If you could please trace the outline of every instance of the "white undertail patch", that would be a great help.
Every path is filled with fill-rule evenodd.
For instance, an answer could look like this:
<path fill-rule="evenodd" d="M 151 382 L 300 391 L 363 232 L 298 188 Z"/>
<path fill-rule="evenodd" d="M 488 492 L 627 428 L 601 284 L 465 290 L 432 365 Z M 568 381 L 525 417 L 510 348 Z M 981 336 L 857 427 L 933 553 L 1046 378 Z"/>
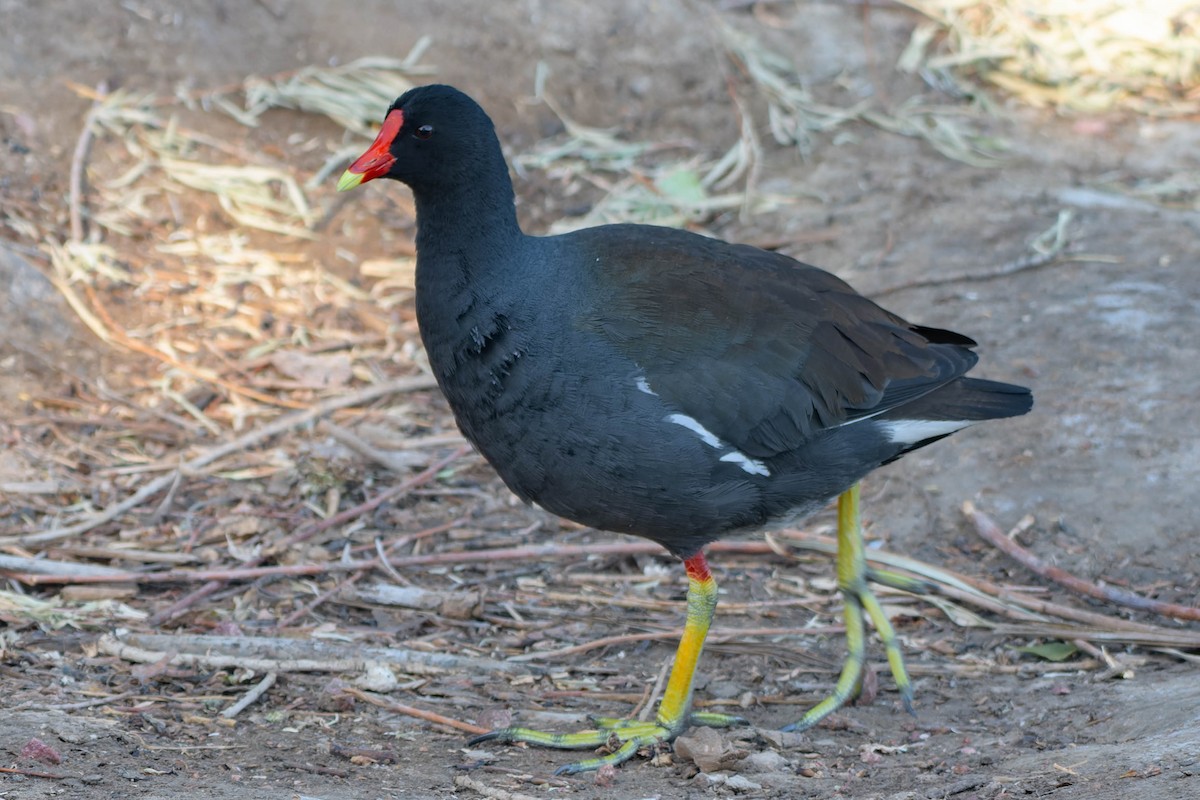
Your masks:
<path fill-rule="evenodd" d="M 898 444 L 914 444 L 932 438 L 952 433 L 973 424 L 972 420 L 896 420 L 879 422 L 880 427 L 891 442 Z"/>

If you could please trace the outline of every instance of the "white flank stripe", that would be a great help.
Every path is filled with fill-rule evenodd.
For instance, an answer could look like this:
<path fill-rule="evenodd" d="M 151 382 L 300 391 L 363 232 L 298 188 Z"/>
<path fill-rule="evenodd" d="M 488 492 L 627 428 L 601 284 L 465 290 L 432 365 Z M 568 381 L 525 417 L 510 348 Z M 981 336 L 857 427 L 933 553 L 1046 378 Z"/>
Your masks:
<path fill-rule="evenodd" d="M 692 431 L 698 435 L 704 443 L 713 448 L 719 448 L 723 446 L 722 442 L 718 437 L 708 430 L 697 420 L 689 416 L 682 414 L 671 414 L 664 419 L 669 422 L 682 426 Z"/>
<path fill-rule="evenodd" d="M 760 461 L 750 458 L 739 451 L 733 451 L 721 457 L 719 461 L 737 463 L 745 472 L 752 474 L 756 474 L 765 477 L 769 477 L 770 473 L 766 466 Z"/>
<path fill-rule="evenodd" d="M 704 443 L 712 448 L 727 449 L 728 445 L 706 428 L 698 420 L 683 414 L 674 414 L 664 417 L 666 421 L 682 426 L 697 434 Z M 739 451 L 734 450 L 720 456 L 719 460 L 723 462 L 735 463 L 747 473 L 768 477 L 770 473 L 766 466 L 761 462 L 747 456 Z"/>
<path fill-rule="evenodd" d="M 657 396 L 657 393 L 653 391 L 653 390 L 644 376 L 638 378 L 636 382 L 636 386 L 638 390 L 648 395 Z"/>
<path fill-rule="evenodd" d="M 899 420 L 879 422 L 880 427 L 891 442 L 899 444 L 913 444 L 931 438 L 951 433 L 971 425 L 975 421 L 967 421 L 959 420 L 955 421 L 943 420 L 939 421 L 923 420 Z"/>

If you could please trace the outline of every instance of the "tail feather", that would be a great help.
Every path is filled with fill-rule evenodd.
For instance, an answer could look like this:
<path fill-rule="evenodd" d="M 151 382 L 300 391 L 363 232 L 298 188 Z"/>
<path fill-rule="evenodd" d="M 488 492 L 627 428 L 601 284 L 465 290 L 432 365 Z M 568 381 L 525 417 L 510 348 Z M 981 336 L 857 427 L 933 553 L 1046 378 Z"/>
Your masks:
<path fill-rule="evenodd" d="M 1031 411 L 1033 401 L 1032 393 L 1026 387 L 994 381 L 964 377 L 949 383 L 898 408 L 892 409 L 880 416 L 879 420 L 947 422 L 960 421 L 964 423 L 1019 416 Z"/>
<path fill-rule="evenodd" d="M 982 379 L 960 378 L 934 391 L 879 416 L 876 423 L 890 440 L 902 448 L 889 462 L 906 453 L 932 443 L 976 422 L 1023 415 L 1032 408 L 1033 400 L 1031 390 L 1020 386 Z"/>

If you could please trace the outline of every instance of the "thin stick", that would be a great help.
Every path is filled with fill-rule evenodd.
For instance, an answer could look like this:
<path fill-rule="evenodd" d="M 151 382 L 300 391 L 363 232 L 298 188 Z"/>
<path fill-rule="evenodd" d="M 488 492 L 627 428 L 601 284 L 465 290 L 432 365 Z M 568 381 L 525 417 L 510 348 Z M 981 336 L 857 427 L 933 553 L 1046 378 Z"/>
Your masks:
<path fill-rule="evenodd" d="M 351 431 L 326 419 L 323 423 L 323 428 L 341 443 L 363 456 L 394 472 L 402 473 L 411 465 L 385 451 L 378 449 Z"/>
<path fill-rule="evenodd" d="M 1147 646 L 1168 646 L 1194 648 L 1200 647 L 1200 633 L 1185 629 L 1171 630 L 1167 629 L 1147 634 L 1118 630 L 1090 629 L 1082 626 L 1049 622 L 1042 623 L 1027 623 L 1019 625 L 998 624 L 991 629 L 997 634 L 1004 636 L 1020 636 L 1028 638 L 1052 638 L 1066 640 L 1083 638 L 1089 641 L 1113 644 L 1137 644 Z"/>
<path fill-rule="evenodd" d="M 244 695 L 237 702 L 221 712 L 221 716 L 228 719 L 234 718 L 243 710 L 256 701 L 275 684 L 278 676 L 276 672 L 269 672 L 260 682 Z"/>
<path fill-rule="evenodd" d="M 268 672 L 285 673 L 284 665 L 301 662 L 324 663 L 330 657 L 339 655 L 338 647 L 318 641 L 285 637 L 235 636 L 174 634 L 140 634 L 130 632 L 120 639 L 109 637 L 112 641 L 104 643 L 104 647 L 128 644 L 140 649 L 141 654 L 134 660 L 151 659 L 150 663 L 160 660 L 164 654 L 198 654 L 260 659 L 254 662 L 235 662 L 233 666 L 253 669 L 264 674 Z M 448 671 L 460 670 L 475 674 L 494 672 L 521 674 L 541 674 L 540 668 L 511 664 L 480 657 L 461 656 L 441 651 L 417 650 L 393 647 L 375 647 L 367 645 L 356 649 L 354 662 L 339 660 L 329 663 L 366 665 L 383 662 L 407 674 L 418 675 L 441 674 Z M 202 700 L 210 698 L 182 695 L 177 699 Z M 223 702 L 227 697 L 218 695 L 211 698 Z M 152 695 L 147 700 L 162 699 Z"/>
<path fill-rule="evenodd" d="M 1009 276 L 1024 271 L 1050 265 L 1060 261 L 1085 260 L 1087 255 L 1066 256 L 1070 243 L 1067 230 L 1073 215 L 1068 211 L 1060 211 L 1058 219 L 1054 225 L 1038 237 L 1039 241 L 1034 243 L 1034 252 L 1006 263 L 990 271 L 978 273 L 956 273 L 912 281 L 871 292 L 871 297 L 880 297 L 905 290 L 957 283 L 981 282 Z"/>
<path fill-rule="evenodd" d="M 374 542 L 377 558 L 383 571 L 398 585 L 407 586 L 413 585 L 409 580 L 398 572 L 390 563 L 387 552 L 388 547 L 384 545 L 382 538 L 377 537 Z M 462 518 L 455 523 L 460 525 L 466 518 Z"/>
<path fill-rule="evenodd" d="M 959 283 L 983 282 L 1013 275 L 1021 272 L 1046 266 L 1062 261 L 1078 260 L 1064 257 L 1061 251 L 1042 253 L 1033 253 L 1006 263 L 993 270 L 978 273 L 962 272 L 911 281 L 877 290 L 872 290 L 868 293 L 873 297 L 882 297 L 907 290 L 940 286 Z"/>
<path fill-rule="evenodd" d="M 60 780 L 64 780 L 71 776 L 41 772 L 9 767 L 0 767 L 0 773 L 42 778 Z"/>
<path fill-rule="evenodd" d="M 928 580 L 935 585 L 938 592 L 952 598 L 966 601 L 981 608 L 1025 620 L 1047 620 L 1036 615 L 1050 615 L 1117 630 L 1151 634 L 1164 631 L 1160 627 L 1078 609 L 1031 597 L 981 578 L 970 577 L 886 551 L 870 550 L 866 555 L 868 563 L 901 569 Z M 804 538 L 788 538 L 788 543 L 798 548 L 831 554 L 837 553 L 837 542 L 828 537 L 805 534 Z M 775 537 L 769 536 L 767 541 L 777 541 Z"/>
<path fill-rule="evenodd" d="M 599 603 L 611 607 L 617 607 L 655 611 L 670 610 L 678 607 L 679 600 L 664 600 L 593 593 L 560 592 L 539 590 L 534 593 L 540 599 L 560 603 L 590 604 Z M 769 600 L 757 602 L 731 603 L 721 603 L 722 616 L 733 614 L 754 614 L 770 609 L 788 609 L 798 607 L 808 607 L 815 603 L 819 603 L 826 598 L 816 595 L 784 600 Z M 644 576 L 636 576 L 640 580 L 644 580 Z"/>
<path fill-rule="evenodd" d="M 66 704 L 40 705 L 26 705 L 18 706 L 19 710 L 52 711 L 74 711 L 123 701 L 136 696 L 136 692 L 126 692 L 104 697 L 94 698 L 90 700 Z"/>
<path fill-rule="evenodd" d="M 554 650 L 545 650 L 508 657 L 507 662 L 537 661 L 547 659 L 559 659 L 563 657 L 605 647 L 639 643 L 649 641 L 678 640 L 682 634 L 682 628 L 663 631 L 610 636 Z M 713 628 L 706 639 L 708 644 L 715 645 L 753 637 L 765 637 L 815 635 L 834 635 L 844 633 L 845 629 L 842 625 L 797 628 L 753 628 L 735 629 Z"/>
<path fill-rule="evenodd" d="M 1047 563 L 1005 535 L 993 521 L 968 501 L 962 505 L 963 513 L 971 520 L 978 534 L 986 541 L 1036 574 L 1079 594 L 1119 605 L 1168 617 L 1192 621 L 1200 621 L 1200 608 L 1156 601 L 1122 589 L 1094 584 Z"/>
<path fill-rule="evenodd" d="M 345 693 L 377 706 L 393 712 L 420 719 L 456 730 L 478 735 L 488 733 L 489 729 L 481 727 L 435 713 L 392 701 L 353 687 L 348 687 L 341 690 Z"/>
<path fill-rule="evenodd" d="M 656 709 L 661 696 L 670 670 L 673 665 L 670 660 L 662 664 L 655 682 L 639 707 L 634 709 L 631 715 L 642 721 L 646 721 Z"/>
<path fill-rule="evenodd" d="M 86 117 L 72 157 L 69 181 L 69 205 L 71 238 L 73 242 L 81 243 L 84 238 L 82 215 L 84 174 L 86 161 L 93 135 L 92 130 L 99 111 L 108 93 L 107 83 L 103 81 L 96 86 L 92 105 Z"/>
<path fill-rule="evenodd" d="M 99 576 L 61 576 L 11 572 L 9 576 L 28 585 L 79 583 L 129 582 L 146 584 L 189 583 L 212 580 L 217 581 L 250 580 L 272 576 L 299 576 L 373 568 L 377 563 L 377 559 L 319 564 L 302 564 L 267 566 L 252 566 L 231 569 L 197 570 L 176 569 L 142 573 L 116 571 Z M 392 567 L 403 567 L 544 559 L 578 558 L 599 555 L 666 554 L 661 545 L 649 542 L 630 542 L 626 543 L 583 545 L 548 545 L 463 551 L 391 558 Z M 709 547 L 711 552 L 732 552 L 742 554 L 766 554 L 772 552 L 765 544 L 753 542 L 731 542 Z M 383 493 L 390 496 L 402 487 Z M 348 512 L 343 513 L 322 523 L 342 517 Z M 445 464 L 437 464 L 439 471 Z M 256 564 L 262 560 L 246 562 Z"/>
<path fill-rule="evenodd" d="M 186 474 L 227 456 L 247 449 L 263 441 L 312 421 L 338 409 L 369 402 L 387 395 L 433 388 L 437 384 L 429 375 L 403 378 L 369 387 L 359 392 L 330 399 L 305 410 L 282 417 L 225 444 L 211 449 L 180 465 L 179 470 Z M 172 484 L 176 477 L 173 471 L 152 481 L 126 500 L 117 503 L 85 521 L 66 527 L 23 536 L 0 538 L 0 547 L 19 545 L 25 546 L 63 539 L 89 531 L 136 507 Z"/>

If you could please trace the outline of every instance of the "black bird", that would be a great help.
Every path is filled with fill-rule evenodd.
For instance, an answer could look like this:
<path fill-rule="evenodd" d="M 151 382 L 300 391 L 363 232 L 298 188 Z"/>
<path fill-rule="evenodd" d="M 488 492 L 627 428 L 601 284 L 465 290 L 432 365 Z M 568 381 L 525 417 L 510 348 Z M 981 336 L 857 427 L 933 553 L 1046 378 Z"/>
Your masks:
<path fill-rule="evenodd" d="M 416 311 L 429 362 L 463 432 L 520 498 L 584 525 L 647 537 L 683 560 L 689 579 L 686 626 L 655 722 L 602 719 L 598 730 L 563 735 L 511 727 L 478 737 L 584 750 L 619 741 L 614 751 L 560 768 L 565 774 L 621 763 L 648 744 L 672 740 L 690 724 L 725 726 L 744 722 L 735 716 L 690 711 L 694 673 L 718 598 L 702 547 L 725 534 L 801 517 L 839 497 L 837 574 L 844 601 L 849 657 L 832 694 L 789 728 L 807 729 L 849 700 L 858 689 L 865 662 L 864 610 L 881 637 L 904 704 L 911 710 L 911 688 L 893 630 L 866 582 L 870 579 L 912 588 L 912 581 L 866 568 L 858 511 L 858 482 L 867 472 L 973 423 L 1027 413 L 1032 395 L 1020 386 L 964 377 L 977 362 L 973 340 L 953 332 L 911 324 L 861 296 L 836 276 L 783 255 L 674 229 L 632 224 L 607 225 L 556 236 L 527 237 L 517 223 L 511 179 L 491 120 L 477 103 L 453 87 L 432 84 L 406 92 L 389 108 L 375 143 L 341 176 L 339 191 L 385 176 L 411 186 L 417 209 Z"/>

